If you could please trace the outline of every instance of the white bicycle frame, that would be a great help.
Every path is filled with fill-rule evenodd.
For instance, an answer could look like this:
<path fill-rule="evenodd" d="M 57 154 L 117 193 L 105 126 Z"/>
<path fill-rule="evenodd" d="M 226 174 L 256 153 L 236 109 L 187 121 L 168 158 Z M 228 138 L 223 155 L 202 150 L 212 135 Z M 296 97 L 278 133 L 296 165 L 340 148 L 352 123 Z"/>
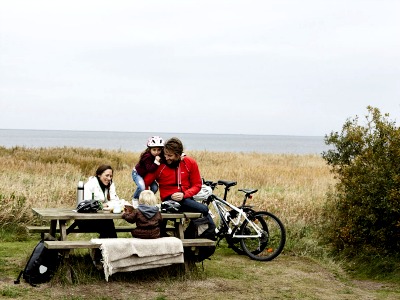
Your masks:
<path fill-rule="evenodd" d="M 245 220 L 249 221 L 248 222 L 253 228 L 257 233 L 257 235 L 239 235 L 235 233 L 231 236 L 234 238 L 260 238 L 262 235 L 262 230 L 254 222 L 249 219 L 243 209 L 237 207 L 218 197 L 212 194 L 213 199 L 212 203 L 214 208 L 218 213 L 221 220 L 225 225 L 228 225 L 226 217 L 229 213 L 225 208 L 226 206 L 236 211 L 239 214 L 235 218 L 231 218 L 231 222 L 237 227 Z M 232 234 L 232 229 L 228 226 L 228 234 Z"/>

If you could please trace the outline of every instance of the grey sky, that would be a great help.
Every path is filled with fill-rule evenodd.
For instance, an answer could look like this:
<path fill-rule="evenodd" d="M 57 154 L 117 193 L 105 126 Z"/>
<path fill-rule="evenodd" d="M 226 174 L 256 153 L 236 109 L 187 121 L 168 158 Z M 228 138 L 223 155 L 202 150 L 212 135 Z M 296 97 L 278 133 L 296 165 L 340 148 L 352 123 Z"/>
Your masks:
<path fill-rule="evenodd" d="M 339 130 L 347 118 L 366 115 L 366 106 L 371 105 L 390 115 L 391 119 L 399 120 L 400 110 L 400 0 L 327 0 L 193 1 L 183 0 L 111 1 L 40 1 L 0 0 L 0 128 L 13 129 L 51 129 L 150 132 L 261 134 L 292 135 L 322 135 Z"/>

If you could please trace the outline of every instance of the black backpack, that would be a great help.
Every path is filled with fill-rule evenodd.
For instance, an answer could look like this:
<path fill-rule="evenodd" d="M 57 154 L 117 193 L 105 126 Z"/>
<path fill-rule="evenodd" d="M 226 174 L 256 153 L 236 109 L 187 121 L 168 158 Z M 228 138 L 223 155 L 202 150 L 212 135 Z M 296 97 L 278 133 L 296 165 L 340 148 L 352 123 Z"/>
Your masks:
<path fill-rule="evenodd" d="M 78 204 L 76 210 L 79 213 L 97 213 L 97 212 L 100 208 L 101 203 L 97 200 L 84 200 Z"/>
<path fill-rule="evenodd" d="M 41 240 L 35 247 L 23 271 L 20 272 L 17 279 L 13 282 L 19 285 L 21 276 L 22 276 L 25 281 L 33 286 L 36 286 L 36 284 L 44 283 L 50 281 L 56 271 L 57 270 L 61 260 L 58 250 L 48 249 L 44 246 L 44 240 Z"/>
<path fill-rule="evenodd" d="M 188 227 L 185 229 L 184 236 L 185 239 L 189 239 L 202 238 L 209 239 L 215 241 L 216 239 L 215 230 L 216 228 L 214 223 L 210 221 L 208 216 L 196 219 L 192 219 L 189 223 Z M 216 247 L 215 245 L 213 246 L 203 246 L 199 248 L 197 253 L 189 248 L 185 248 L 185 254 L 188 258 L 197 262 L 201 262 L 209 257 L 214 254 Z"/>

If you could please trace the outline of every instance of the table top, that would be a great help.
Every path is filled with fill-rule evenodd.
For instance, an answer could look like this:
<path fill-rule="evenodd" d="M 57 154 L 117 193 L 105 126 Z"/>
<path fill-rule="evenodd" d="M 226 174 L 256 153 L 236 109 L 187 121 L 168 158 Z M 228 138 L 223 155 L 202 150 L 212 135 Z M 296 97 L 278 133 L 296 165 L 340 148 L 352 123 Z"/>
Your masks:
<path fill-rule="evenodd" d="M 122 219 L 122 213 L 114 213 L 107 211 L 102 210 L 95 213 L 80 213 L 76 212 L 73 208 L 32 208 L 32 211 L 43 220 L 66 220 L 79 219 L 83 220 L 100 219 Z M 193 218 L 197 218 L 201 217 L 201 213 L 186 212 L 184 213 L 162 213 L 163 219 L 170 219 Z"/>

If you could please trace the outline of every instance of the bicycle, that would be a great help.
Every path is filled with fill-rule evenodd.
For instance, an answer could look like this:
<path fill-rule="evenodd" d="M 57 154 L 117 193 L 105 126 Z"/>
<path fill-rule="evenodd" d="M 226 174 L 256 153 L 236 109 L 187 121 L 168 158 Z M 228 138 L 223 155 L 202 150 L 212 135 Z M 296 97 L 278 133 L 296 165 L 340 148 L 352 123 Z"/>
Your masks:
<path fill-rule="evenodd" d="M 278 217 L 267 211 L 255 211 L 250 205 L 246 205 L 247 200 L 252 198 L 252 194 L 256 193 L 258 189 L 239 189 L 238 191 L 244 192 L 244 198 L 242 204 L 237 207 L 230 203 L 226 200 L 229 189 L 238 183 L 234 181 L 220 180 L 216 182 L 208 181 L 204 181 L 205 184 L 211 187 L 212 191 L 219 185 L 225 185 L 224 198 L 219 197 L 213 193 L 202 203 L 208 206 L 211 202 L 220 219 L 220 224 L 216 230 L 217 246 L 224 237 L 230 247 L 238 254 L 245 254 L 252 259 L 262 261 L 270 261 L 279 255 L 283 250 L 286 240 L 286 234 L 284 226 Z"/>

